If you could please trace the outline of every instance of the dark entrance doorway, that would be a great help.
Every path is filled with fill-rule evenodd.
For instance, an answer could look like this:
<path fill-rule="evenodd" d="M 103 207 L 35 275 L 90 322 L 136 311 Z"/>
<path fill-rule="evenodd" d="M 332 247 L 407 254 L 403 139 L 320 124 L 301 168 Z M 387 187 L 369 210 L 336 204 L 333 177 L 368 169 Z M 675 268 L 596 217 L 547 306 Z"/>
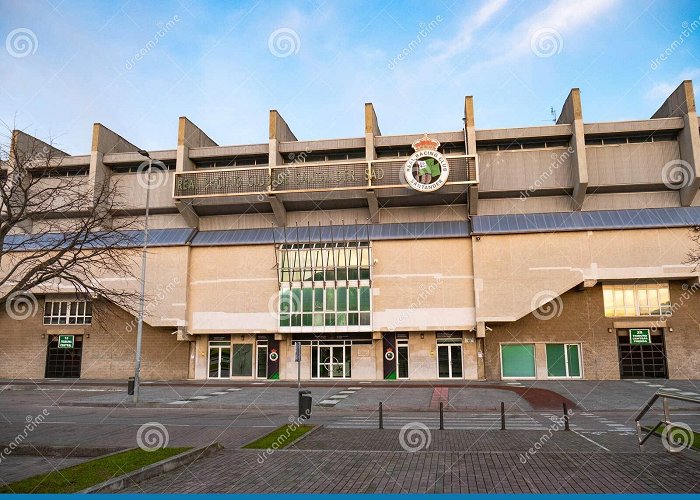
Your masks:
<path fill-rule="evenodd" d="M 621 378 L 668 378 L 663 329 L 655 330 L 650 332 L 650 343 L 631 343 L 630 329 L 617 329 L 620 370 L 620 374 Z"/>
<path fill-rule="evenodd" d="M 79 378 L 81 373 L 81 366 L 83 335 L 49 335 L 45 374 L 45 378 Z M 72 347 L 64 347 L 71 343 L 66 344 L 66 337 L 72 337 Z M 60 343 L 59 338 L 64 338 Z"/>

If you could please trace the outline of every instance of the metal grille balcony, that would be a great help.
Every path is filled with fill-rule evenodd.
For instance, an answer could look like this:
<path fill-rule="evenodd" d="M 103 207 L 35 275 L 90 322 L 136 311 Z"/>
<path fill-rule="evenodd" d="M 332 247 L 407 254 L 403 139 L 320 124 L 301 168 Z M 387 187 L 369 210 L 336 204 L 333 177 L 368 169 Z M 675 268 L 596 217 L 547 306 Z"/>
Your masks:
<path fill-rule="evenodd" d="M 175 173 L 174 198 L 186 198 L 267 194 L 273 194 L 394 188 L 406 186 L 403 176 L 404 159 L 389 159 L 387 160 L 305 163 L 296 163 L 272 167 L 264 166 L 230 169 L 214 169 Z M 450 167 L 450 173 L 446 185 L 478 184 L 478 160 L 476 155 L 446 156 Z"/>

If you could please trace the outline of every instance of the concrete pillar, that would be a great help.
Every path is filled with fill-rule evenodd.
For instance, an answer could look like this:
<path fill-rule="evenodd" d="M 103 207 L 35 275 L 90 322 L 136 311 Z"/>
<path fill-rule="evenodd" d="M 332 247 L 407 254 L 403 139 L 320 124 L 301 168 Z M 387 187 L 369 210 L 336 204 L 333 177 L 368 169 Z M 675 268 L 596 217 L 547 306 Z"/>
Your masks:
<path fill-rule="evenodd" d="M 685 206 L 690 206 L 700 187 L 700 135 L 693 90 L 692 81 L 686 80 L 670 95 L 651 118 L 681 117 L 684 121 L 684 127 L 678 135 L 678 141 L 681 160 L 689 164 L 688 178 L 680 190 L 680 205 Z"/>
<path fill-rule="evenodd" d="M 217 146 L 217 143 L 210 138 L 190 120 L 183 116 L 179 118 L 178 133 L 178 141 L 176 157 L 176 174 L 195 170 L 195 165 L 189 157 L 189 149 L 198 147 Z M 192 205 L 192 200 L 176 200 L 175 205 L 189 227 L 199 228 L 199 218 Z"/>
<path fill-rule="evenodd" d="M 273 167 L 284 164 L 283 158 L 279 150 L 279 142 L 286 142 L 297 141 L 297 139 L 286 122 L 281 116 L 277 110 L 271 110 L 269 122 L 269 173 L 271 180 L 273 173 Z M 274 194 L 270 193 L 268 199 L 275 217 L 276 224 L 280 227 L 286 226 L 286 209 L 281 199 L 277 198 Z"/>
<path fill-rule="evenodd" d="M 93 128 L 92 143 L 88 183 L 90 183 L 93 193 L 93 202 L 96 206 L 97 201 L 97 197 L 104 184 L 109 182 L 111 173 L 111 169 L 103 163 L 104 154 L 117 153 L 136 152 L 139 148 L 126 140 L 100 123 L 94 123 Z"/>
<path fill-rule="evenodd" d="M 556 124 L 571 124 L 572 134 L 570 141 L 570 147 L 572 151 L 572 163 L 573 195 L 572 210 L 580 211 L 584 203 L 588 182 L 588 175 L 585 144 L 584 128 L 580 95 L 580 90 L 574 87 L 570 92 L 563 106 Z"/>
<path fill-rule="evenodd" d="M 277 110 L 270 110 L 269 131 L 269 163 L 270 167 L 274 167 L 283 163 L 282 155 L 279 153 L 278 146 L 279 142 L 284 142 L 297 141 L 297 139 L 286 122 L 281 116 Z"/>
<path fill-rule="evenodd" d="M 465 152 L 469 155 L 476 155 L 476 138 L 475 123 L 473 101 L 473 96 L 466 96 L 464 106 L 464 120 L 465 142 Z M 478 215 L 478 192 L 479 186 L 478 185 L 470 185 L 468 192 L 468 211 L 469 215 Z"/>
<path fill-rule="evenodd" d="M 365 103 L 365 144 L 366 158 L 367 162 L 371 162 L 377 158 L 375 143 L 375 137 L 381 135 L 377 117 L 372 103 Z M 373 189 L 366 192 L 370 218 L 370 222 L 375 223 L 380 223 L 380 216 L 378 199 Z"/>

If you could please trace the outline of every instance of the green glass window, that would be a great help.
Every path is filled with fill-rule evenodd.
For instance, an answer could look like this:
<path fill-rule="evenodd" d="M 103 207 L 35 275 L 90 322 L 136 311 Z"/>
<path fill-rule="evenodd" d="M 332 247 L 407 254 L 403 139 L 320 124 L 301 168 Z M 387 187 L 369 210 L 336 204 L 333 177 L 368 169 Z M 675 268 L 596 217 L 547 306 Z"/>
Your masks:
<path fill-rule="evenodd" d="M 370 287 L 360 287 L 360 311 L 370 311 Z"/>
<path fill-rule="evenodd" d="M 581 375 L 580 370 L 579 344 L 546 344 L 547 366 L 548 376 L 553 377 L 578 377 Z"/>
<path fill-rule="evenodd" d="M 313 289 L 307 288 L 302 290 L 303 304 L 303 312 L 313 312 Z"/>
<path fill-rule="evenodd" d="M 358 311 L 358 288 L 348 288 L 348 311 Z"/>
<path fill-rule="evenodd" d="M 501 346 L 502 372 L 502 377 L 535 377 L 535 365 L 534 344 L 506 344 Z"/>
<path fill-rule="evenodd" d="M 546 349 L 548 376 L 553 377 L 564 377 L 567 375 L 566 371 L 565 344 L 547 344 Z"/>
<path fill-rule="evenodd" d="M 233 352 L 231 365 L 232 376 L 252 376 L 252 362 L 253 344 L 232 344 Z"/>

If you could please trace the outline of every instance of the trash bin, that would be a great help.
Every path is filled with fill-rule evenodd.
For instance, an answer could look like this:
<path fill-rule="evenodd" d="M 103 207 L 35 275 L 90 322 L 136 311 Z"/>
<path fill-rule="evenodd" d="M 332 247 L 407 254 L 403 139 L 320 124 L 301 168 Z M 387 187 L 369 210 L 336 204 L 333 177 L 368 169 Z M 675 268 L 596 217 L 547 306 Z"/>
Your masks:
<path fill-rule="evenodd" d="M 298 403 L 299 410 L 299 418 L 306 419 L 311 418 L 311 411 L 312 399 L 310 390 L 299 390 L 299 405 Z"/>
<path fill-rule="evenodd" d="M 129 377 L 128 382 L 128 395 L 133 395 L 134 393 L 135 378 L 133 377 Z"/>

